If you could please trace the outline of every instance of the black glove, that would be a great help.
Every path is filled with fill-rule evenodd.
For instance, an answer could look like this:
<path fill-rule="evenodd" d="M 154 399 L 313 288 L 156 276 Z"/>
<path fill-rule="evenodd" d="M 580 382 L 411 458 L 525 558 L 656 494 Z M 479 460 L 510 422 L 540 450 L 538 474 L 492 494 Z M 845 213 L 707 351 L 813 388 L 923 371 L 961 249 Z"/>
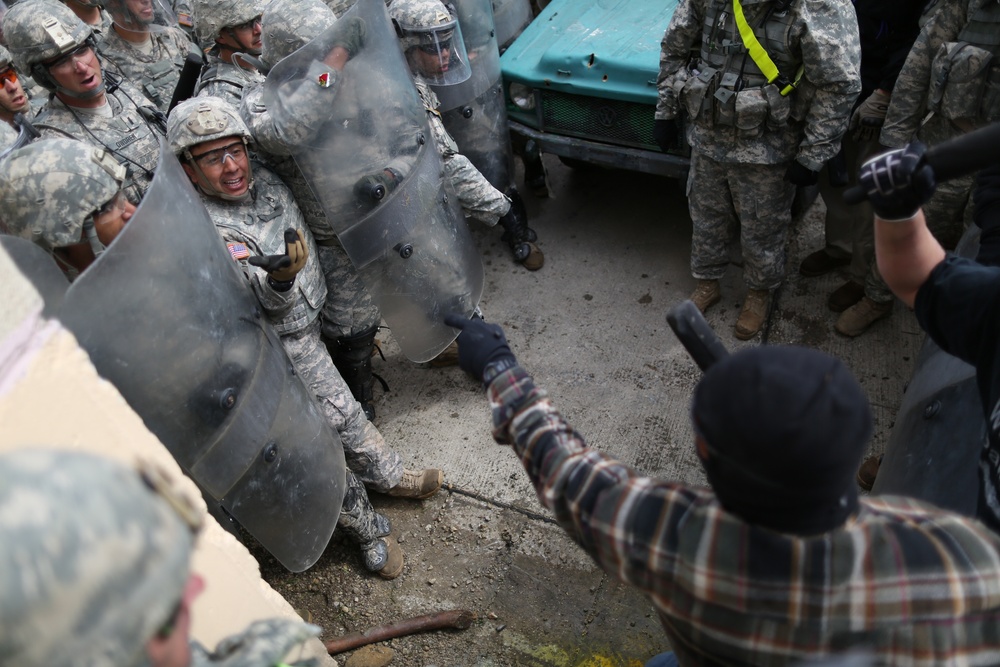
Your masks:
<path fill-rule="evenodd" d="M 806 167 L 796 160 L 793 160 L 789 166 L 784 176 L 784 180 L 801 187 L 814 185 L 818 183 L 819 171 L 814 171 Z"/>
<path fill-rule="evenodd" d="M 679 126 L 676 119 L 656 119 L 654 122 L 653 135 L 654 140 L 663 152 L 667 152 L 673 148 L 678 147 L 679 133 Z"/>
<path fill-rule="evenodd" d="M 280 282 L 290 282 L 305 265 L 308 255 L 308 249 L 303 236 L 291 227 L 284 231 L 284 239 L 286 246 L 286 254 L 280 255 L 254 256 L 247 259 L 250 264 L 262 268 L 274 280 Z"/>
<path fill-rule="evenodd" d="M 901 221 L 913 217 L 924 203 L 930 199 L 937 187 L 933 171 L 926 161 L 926 147 L 920 142 L 912 142 L 908 146 L 881 154 L 869 160 L 862 165 L 859 175 L 859 185 L 871 202 L 875 213 L 879 218 L 889 221 Z"/>
<path fill-rule="evenodd" d="M 459 366 L 470 375 L 487 384 L 499 373 L 517 364 L 501 327 L 495 324 L 490 324 L 478 318 L 469 319 L 459 314 L 450 314 L 445 317 L 445 324 L 463 330 L 457 339 L 458 346 Z"/>
<path fill-rule="evenodd" d="M 354 194 L 360 202 L 373 205 L 378 202 L 395 189 L 401 179 L 395 171 L 387 168 L 373 174 L 364 176 L 354 184 Z"/>
<path fill-rule="evenodd" d="M 365 44 L 366 30 L 366 25 L 363 19 L 359 17 L 350 17 L 338 20 L 330 29 L 327 36 L 330 48 L 341 47 L 347 51 L 350 57 L 355 57 Z"/>

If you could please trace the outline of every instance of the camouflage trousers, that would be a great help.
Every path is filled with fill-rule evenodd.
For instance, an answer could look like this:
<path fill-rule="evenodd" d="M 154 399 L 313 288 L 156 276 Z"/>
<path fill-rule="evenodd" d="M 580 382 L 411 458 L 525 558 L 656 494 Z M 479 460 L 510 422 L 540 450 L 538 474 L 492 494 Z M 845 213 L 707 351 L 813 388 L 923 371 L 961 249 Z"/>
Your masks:
<path fill-rule="evenodd" d="M 361 277 L 339 242 L 334 242 L 333 245 L 319 245 L 318 250 L 318 259 L 327 284 L 327 299 L 321 314 L 322 334 L 325 339 L 333 340 L 370 330 L 381 322 L 381 315 Z"/>
<path fill-rule="evenodd" d="M 783 178 L 788 165 L 784 163 L 773 165 L 722 163 L 698 153 L 692 153 L 688 184 L 689 209 L 693 225 L 691 256 L 692 276 L 698 279 L 718 280 L 723 277 L 730 259 L 729 248 L 733 233 L 739 230 L 744 262 L 744 280 L 750 289 L 769 290 L 779 287 L 785 276 L 785 246 L 791 219 L 791 207 L 795 188 Z"/>
<path fill-rule="evenodd" d="M 320 338 L 320 325 L 318 319 L 298 332 L 281 336 L 282 343 L 300 377 L 316 398 L 323 414 L 338 433 L 343 445 L 347 466 L 364 483 L 379 492 L 384 492 L 397 485 L 402 478 L 403 466 L 401 456 L 388 446 L 380 432 L 367 418 L 334 365 Z"/>

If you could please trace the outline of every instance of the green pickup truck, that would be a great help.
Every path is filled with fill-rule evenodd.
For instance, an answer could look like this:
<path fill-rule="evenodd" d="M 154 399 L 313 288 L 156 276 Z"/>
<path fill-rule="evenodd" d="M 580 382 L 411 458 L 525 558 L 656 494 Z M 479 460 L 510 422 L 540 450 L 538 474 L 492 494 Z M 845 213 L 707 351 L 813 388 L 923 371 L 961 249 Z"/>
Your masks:
<path fill-rule="evenodd" d="M 686 146 L 671 153 L 662 153 L 653 140 L 654 111 L 657 99 L 656 81 L 659 68 L 660 43 L 678 0 L 552 0 L 502 54 L 501 66 L 511 132 L 533 142 L 544 152 L 553 154 L 572 166 L 581 163 L 634 170 L 672 177 L 686 177 L 690 152 Z"/>

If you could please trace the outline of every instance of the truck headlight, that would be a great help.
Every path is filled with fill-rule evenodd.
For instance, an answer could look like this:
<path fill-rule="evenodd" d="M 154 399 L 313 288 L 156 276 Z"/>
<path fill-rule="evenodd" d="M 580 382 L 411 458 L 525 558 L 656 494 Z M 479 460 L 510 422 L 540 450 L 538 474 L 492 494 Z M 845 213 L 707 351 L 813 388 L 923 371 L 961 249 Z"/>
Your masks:
<path fill-rule="evenodd" d="M 508 90 L 510 98 L 516 107 L 523 111 L 533 111 L 536 106 L 535 98 L 533 89 L 523 84 L 514 82 L 510 84 Z"/>

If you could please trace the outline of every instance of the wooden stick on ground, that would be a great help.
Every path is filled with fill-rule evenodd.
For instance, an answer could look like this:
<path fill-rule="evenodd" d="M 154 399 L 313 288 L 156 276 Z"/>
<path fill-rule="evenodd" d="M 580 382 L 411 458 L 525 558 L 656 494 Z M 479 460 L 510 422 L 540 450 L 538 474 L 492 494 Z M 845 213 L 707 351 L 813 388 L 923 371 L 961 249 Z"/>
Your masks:
<path fill-rule="evenodd" d="M 467 610 L 449 610 L 407 619 L 393 623 L 372 628 L 362 632 L 349 634 L 324 643 L 329 655 L 335 655 L 365 645 L 411 634 L 433 630 L 453 628 L 463 630 L 469 628 L 475 619 L 475 614 Z"/>

